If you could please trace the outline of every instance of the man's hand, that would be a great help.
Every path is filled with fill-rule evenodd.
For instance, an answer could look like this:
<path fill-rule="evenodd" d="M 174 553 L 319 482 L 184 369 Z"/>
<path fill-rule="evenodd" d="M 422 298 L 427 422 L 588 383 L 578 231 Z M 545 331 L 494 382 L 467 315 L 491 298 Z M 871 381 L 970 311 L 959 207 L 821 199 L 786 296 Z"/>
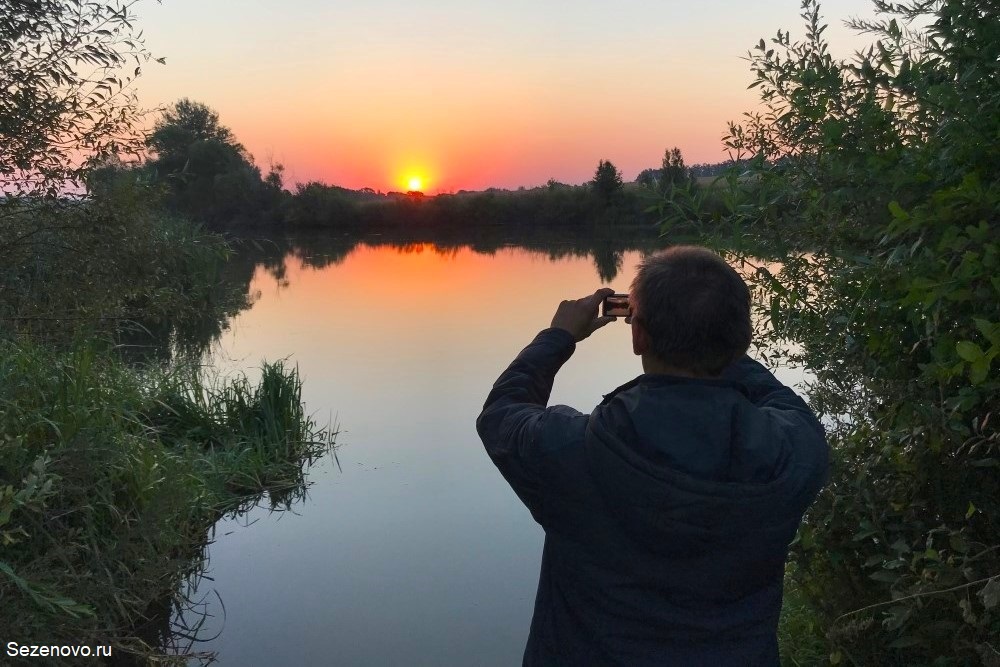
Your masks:
<path fill-rule="evenodd" d="M 598 329 L 618 318 L 610 316 L 598 317 L 598 308 L 606 296 L 616 293 L 610 288 L 600 288 L 592 295 L 575 300 L 566 300 L 561 302 L 552 320 L 551 327 L 562 329 L 570 333 L 578 343 Z"/>

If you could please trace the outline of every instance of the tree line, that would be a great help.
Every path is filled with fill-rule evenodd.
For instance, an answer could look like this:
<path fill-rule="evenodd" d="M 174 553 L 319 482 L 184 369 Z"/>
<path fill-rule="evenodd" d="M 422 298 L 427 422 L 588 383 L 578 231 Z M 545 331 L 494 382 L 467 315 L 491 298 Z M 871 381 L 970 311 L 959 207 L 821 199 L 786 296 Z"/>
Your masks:
<path fill-rule="evenodd" d="M 699 168 L 686 167 L 679 149 L 668 150 L 661 170 L 644 170 L 636 181 L 640 188 L 626 186 L 620 171 L 609 161 L 601 159 L 590 182 L 574 186 L 551 180 L 543 187 L 509 190 L 494 188 L 425 197 L 419 192 L 377 192 L 371 188 L 355 190 L 314 181 L 297 184 L 290 190 L 284 188 L 284 166 L 272 163 L 265 174 L 229 128 L 223 125 L 217 112 L 202 103 L 183 98 L 161 113 L 145 142 L 147 153 L 145 161 L 124 165 L 114 159 L 88 173 L 88 187 L 96 193 L 127 180 L 149 188 L 166 210 L 221 228 L 264 226 L 283 228 L 330 227 L 361 229 L 399 225 L 422 227 L 477 224 L 573 226 L 601 224 L 653 224 L 659 220 L 649 209 L 658 197 L 675 187 L 694 188 Z"/>

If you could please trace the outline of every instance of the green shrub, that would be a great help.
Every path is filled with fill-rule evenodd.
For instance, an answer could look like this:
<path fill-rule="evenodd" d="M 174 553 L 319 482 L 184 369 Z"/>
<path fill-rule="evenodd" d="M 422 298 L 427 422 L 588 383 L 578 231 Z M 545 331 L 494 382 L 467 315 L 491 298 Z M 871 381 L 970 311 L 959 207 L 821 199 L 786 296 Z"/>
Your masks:
<path fill-rule="evenodd" d="M 780 268 L 761 269 L 752 276 L 762 317 L 771 324 L 763 343 L 796 342 L 788 353 L 816 374 L 809 399 L 826 420 L 834 455 L 832 479 L 807 517 L 794 547 L 792 583 L 822 620 L 832 661 L 865 665 L 946 665 L 997 664 L 1000 654 L 1000 442 L 997 428 L 1000 394 L 995 361 L 1000 352 L 1000 170 L 1000 26 L 992 3 L 947 1 L 894 5 L 876 2 L 880 19 L 852 24 L 879 37 L 874 47 L 849 64 L 831 57 L 815 1 L 804 2 L 807 38 L 794 43 L 786 31 L 752 51 L 751 62 L 766 109 L 731 127 L 728 143 L 738 158 L 752 158 L 751 176 L 729 217 L 749 233 L 792 240 L 807 251 L 784 254 Z M 925 32 L 913 32 L 909 26 L 930 20 Z"/>
<path fill-rule="evenodd" d="M 132 346 L 141 345 L 163 357 L 172 346 L 197 353 L 219 334 L 225 319 L 247 305 L 246 287 L 223 280 L 231 252 L 222 237 L 207 233 L 195 224 L 155 211 L 155 192 L 122 172 L 104 178 L 93 197 L 84 201 L 24 200 L 19 207 L 9 206 L 0 220 L 0 249 L 5 257 L 0 269 L 0 338 L 25 336 L 59 345 L 94 336 Z"/>

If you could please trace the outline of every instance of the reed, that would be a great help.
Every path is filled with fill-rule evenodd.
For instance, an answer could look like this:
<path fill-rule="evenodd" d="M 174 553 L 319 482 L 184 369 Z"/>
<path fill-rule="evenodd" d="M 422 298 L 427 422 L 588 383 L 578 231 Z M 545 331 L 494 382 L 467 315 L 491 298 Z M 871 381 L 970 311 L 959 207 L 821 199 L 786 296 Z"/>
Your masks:
<path fill-rule="evenodd" d="M 0 340 L 0 627 L 20 643 L 113 644 L 119 651 L 148 652 L 156 650 L 135 631 L 148 621 L 148 610 L 164 599 L 177 601 L 184 579 L 199 571 L 210 526 L 225 512 L 266 495 L 273 504 L 288 504 L 303 493 L 307 464 L 333 451 L 335 432 L 319 427 L 303 410 L 299 372 L 280 363 L 263 364 L 258 383 L 241 376 L 226 382 L 206 383 L 198 369 L 190 365 L 135 368 L 84 343 L 56 353 L 49 346 Z"/>

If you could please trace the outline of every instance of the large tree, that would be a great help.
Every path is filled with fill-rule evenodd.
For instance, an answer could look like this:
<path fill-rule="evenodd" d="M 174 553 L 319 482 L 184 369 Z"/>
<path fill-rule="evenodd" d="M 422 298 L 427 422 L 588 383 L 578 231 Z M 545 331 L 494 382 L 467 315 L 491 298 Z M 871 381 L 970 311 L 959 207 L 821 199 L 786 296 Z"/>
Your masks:
<path fill-rule="evenodd" d="M 218 113 L 206 105 L 185 98 L 180 100 L 166 110 L 156 123 L 147 141 L 151 156 L 149 164 L 156 178 L 167 185 L 167 205 L 195 218 L 215 222 L 228 222 L 235 218 L 255 215 L 274 205 L 274 201 L 281 191 L 281 166 L 274 166 L 266 181 L 262 180 L 260 170 L 242 144 L 237 141 L 232 131 L 221 123 Z"/>
<path fill-rule="evenodd" d="M 152 132 L 147 140 L 147 145 L 154 157 L 152 163 L 167 174 L 180 172 L 186 168 L 190 171 L 201 169 L 218 171 L 222 164 L 199 164 L 198 160 L 212 153 L 211 149 L 205 151 L 204 146 L 213 146 L 217 148 L 212 157 L 233 163 L 248 161 L 248 156 L 243 146 L 237 141 L 229 128 L 221 124 L 218 113 L 204 104 L 184 98 L 165 110 L 155 124 Z"/>

